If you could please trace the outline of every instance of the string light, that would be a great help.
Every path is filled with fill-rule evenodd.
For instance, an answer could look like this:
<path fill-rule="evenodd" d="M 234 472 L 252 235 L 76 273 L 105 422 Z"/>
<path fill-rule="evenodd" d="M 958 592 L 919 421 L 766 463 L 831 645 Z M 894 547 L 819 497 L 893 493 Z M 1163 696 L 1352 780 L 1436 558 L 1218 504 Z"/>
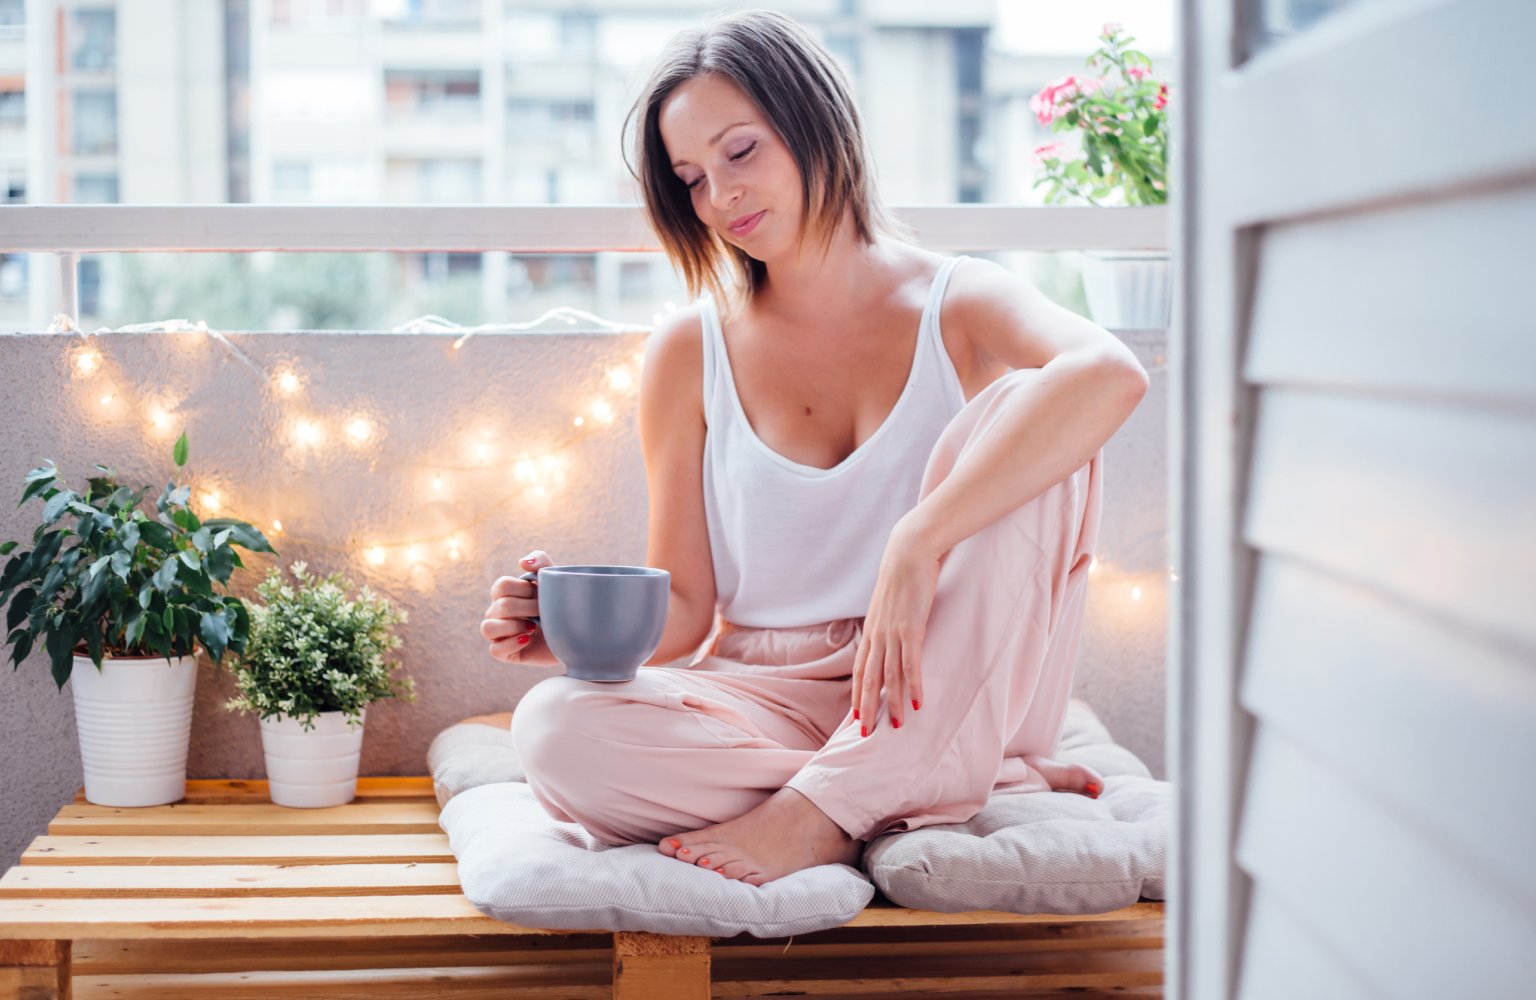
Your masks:
<path fill-rule="evenodd" d="M 213 490 L 209 490 L 204 492 L 202 499 L 203 506 L 210 512 L 216 514 L 222 509 L 222 498 L 218 491 Z"/>
<path fill-rule="evenodd" d="M 89 377 L 96 372 L 100 364 L 100 356 L 95 350 L 85 349 L 74 354 L 74 368 L 78 377 Z"/>
<path fill-rule="evenodd" d="M 364 418 L 355 418 L 348 424 L 347 431 L 350 438 L 357 443 L 366 443 L 372 436 L 372 426 L 369 421 Z"/>
<path fill-rule="evenodd" d="M 283 370 L 276 376 L 276 383 L 280 391 L 286 395 L 291 395 L 297 392 L 301 386 L 301 382 L 297 374 L 291 370 Z"/>

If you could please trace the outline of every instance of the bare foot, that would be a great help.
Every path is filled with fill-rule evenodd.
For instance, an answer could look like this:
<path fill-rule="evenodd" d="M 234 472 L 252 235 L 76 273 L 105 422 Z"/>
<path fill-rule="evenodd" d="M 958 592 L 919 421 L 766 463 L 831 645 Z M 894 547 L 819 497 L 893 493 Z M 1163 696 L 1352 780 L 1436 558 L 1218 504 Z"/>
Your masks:
<path fill-rule="evenodd" d="M 1064 763 L 1040 756 L 1024 755 L 1023 760 L 1046 779 L 1052 790 L 1075 792 L 1097 799 L 1104 789 L 1104 779 L 1094 770 L 1084 765 Z"/>
<path fill-rule="evenodd" d="M 663 839 L 657 847 L 661 854 L 714 870 L 726 877 L 759 886 L 803 869 L 822 864 L 857 864 L 864 843 L 851 837 L 802 794 L 786 786 L 737 819 Z"/>

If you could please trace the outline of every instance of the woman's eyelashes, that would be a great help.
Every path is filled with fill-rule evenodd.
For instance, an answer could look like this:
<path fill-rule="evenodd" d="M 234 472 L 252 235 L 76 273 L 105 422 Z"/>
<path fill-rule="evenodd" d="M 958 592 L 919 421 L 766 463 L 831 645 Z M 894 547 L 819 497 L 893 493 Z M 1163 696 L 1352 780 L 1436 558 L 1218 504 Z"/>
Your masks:
<path fill-rule="evenodd" d="M 757 144 L 753 142 L 740 151 L 730 156 L 729 159 L 733 162 L 741 160 L 755 149 Z M 699 177 L 690 182 L 685 186 L 690 190 L 695 190 L 703 179 L 703 174 Z"/>

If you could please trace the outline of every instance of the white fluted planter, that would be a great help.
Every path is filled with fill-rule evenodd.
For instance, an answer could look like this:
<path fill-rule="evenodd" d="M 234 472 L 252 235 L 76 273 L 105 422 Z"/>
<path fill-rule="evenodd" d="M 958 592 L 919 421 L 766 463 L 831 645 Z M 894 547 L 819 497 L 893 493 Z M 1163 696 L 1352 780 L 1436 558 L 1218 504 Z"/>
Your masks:
<path fill-rule="evenodd" d="M 100 671 L 89 656 L 75 655 L 69 685 L 73 692 L 83 768 L 86 799 L 93 804 L 122 807 L 143 807 L 173 803 L 185 797 L 187 762 L 196 679 L 196 657 L 194 653 L 167 661 L 166 657 L 104 657 Z"/>
<path fill-rule="evenodd" d="M 290 807 L 311 808 L 341 805 L 352 801 L 355 795 L 366 711 L 355 728 L 349 727 L 344 711 L 321 712 L 314 721 L 314 728 L 308 731 L 296 720 L 286 717 L 260 720 L 260 726 L 271 800 L 276 804 Z"/>
<path fill-rule="evenodd" d="M 1167 329 L 1171 321 L 1172 275 L 1170 255 L 1162 251 L 1085 251 L 1083 255 L 1083 286 L 1088 308 L 1094 322 L 1108 329 Z"/>

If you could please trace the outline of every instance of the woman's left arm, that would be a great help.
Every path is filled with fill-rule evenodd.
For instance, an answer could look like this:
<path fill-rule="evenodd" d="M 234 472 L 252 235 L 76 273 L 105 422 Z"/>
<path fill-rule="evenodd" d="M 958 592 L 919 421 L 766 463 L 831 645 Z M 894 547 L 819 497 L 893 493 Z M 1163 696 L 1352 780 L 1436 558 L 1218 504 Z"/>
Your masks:
<path fill-rule="evenodd" d="M 955 545 L 1036 497 L 1090 461 L 1132 413 L 1147 390 L 1148 376 L 1127 346 L 1104 329 L 1048 300 L 1033 286 L 990 262 L 977 262 L 955 272 L 943 320 L 957 323 L 980 361 L 1030 372 L 1023 390 L 1010 398 L 990 432 L 956 462 L 946 478 L 896 525 L 887 544 L 853 670 L 853 708 L 869 732 L 877 716 L 879 691 L 884 684 L 893 725 L 908 717 L 906 703 L 921 704 L 920 652 L 942 557 Z"/>

